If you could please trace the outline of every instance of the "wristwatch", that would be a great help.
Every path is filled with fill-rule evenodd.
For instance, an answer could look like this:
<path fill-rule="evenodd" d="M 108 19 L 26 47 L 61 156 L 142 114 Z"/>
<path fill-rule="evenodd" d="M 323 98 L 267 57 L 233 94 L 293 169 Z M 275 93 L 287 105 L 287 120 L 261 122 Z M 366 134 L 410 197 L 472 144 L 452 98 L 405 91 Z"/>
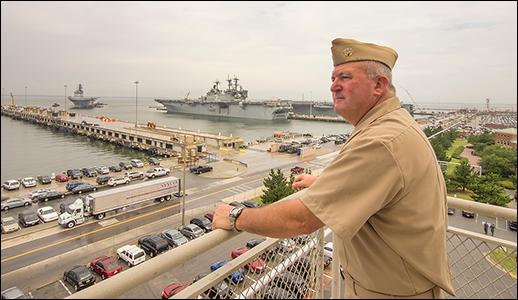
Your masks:
<path fill-rule="evenodd" d="M 243 230 L 238 230 L 235 226 L 235 222 L 242 212 L 242 211 L 244 208 L 243 206 L 233 207 L 229 214 L 229 218 L 230 224 L 231 229 L 235 232 L 240 232 Z"/>

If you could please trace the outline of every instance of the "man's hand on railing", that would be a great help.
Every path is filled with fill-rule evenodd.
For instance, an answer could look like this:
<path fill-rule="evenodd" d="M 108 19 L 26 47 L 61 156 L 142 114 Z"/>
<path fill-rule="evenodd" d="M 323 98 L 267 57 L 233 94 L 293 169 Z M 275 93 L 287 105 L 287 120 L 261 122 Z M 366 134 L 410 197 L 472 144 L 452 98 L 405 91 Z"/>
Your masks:
<path fill-rule="evenodd" d="M 230 210 L 235 207 L 233 206 L 232 206 L 224 204 L 220 204 L 214 209 L 213 214 L 213 219 L 212 224 L 213 230 L 217 229 L 221 229 L 230 230 L 231 228 L 229 222 L 229 216 Z"/>

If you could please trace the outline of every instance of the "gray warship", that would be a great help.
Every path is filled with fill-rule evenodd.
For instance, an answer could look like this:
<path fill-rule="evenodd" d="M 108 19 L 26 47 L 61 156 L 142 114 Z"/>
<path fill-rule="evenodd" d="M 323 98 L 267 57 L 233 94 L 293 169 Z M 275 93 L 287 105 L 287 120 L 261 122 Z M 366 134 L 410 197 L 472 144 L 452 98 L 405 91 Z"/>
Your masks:
<path fill-rule="evenodd" d="M 224 91 L 219 88 L 220 81 L 216 80 L 212 88 L 208 91 L 206 95 L 196 99 L 189 99 L 186 97 L 182 99 L 153 99 L 157 102 L 161 104 L 166 108 L 168 113 L 176 113 L 239 118 L 261 119 L 266 120 L 287 119 L 289 112 L 292 111 L 292 106 L 289 100 L 265 100 L 257 101 L 245 100 L 248 96 L 248 90 L 244 90 L 242 86 L 238 84 L 239 79 L 235 75 L 234 78 L 227 78 L 228 88 Z"/>
<path fill-rule="evenodd" d="M 84 93 L 83 88 L 81 82 L 78 86 L 77 90 L 74 91 L 74 96 L 69 96 L 68 99 L 72 102 L 73 102 L 75 107 L 78 108 L 92 108 L 96 107 L 100 104 L 96 102 L 99 98 L 100 97 L 84 97 Z"/>
<path fill-rule="evenodd" d="M 334 110 L 334 106 L 333 102 L 328 102 L 324 101 L 320 102 L 308 101 L 292 101 L 291 103 L 293 107 L 293 114 L 298 115 L 328 116 L 332 116 L 335 117 L 339 116 Z M 401 103 L 402 108 L 406 109 L 413 117 L 414 115 L 414 105 L 410 104 Z"/>

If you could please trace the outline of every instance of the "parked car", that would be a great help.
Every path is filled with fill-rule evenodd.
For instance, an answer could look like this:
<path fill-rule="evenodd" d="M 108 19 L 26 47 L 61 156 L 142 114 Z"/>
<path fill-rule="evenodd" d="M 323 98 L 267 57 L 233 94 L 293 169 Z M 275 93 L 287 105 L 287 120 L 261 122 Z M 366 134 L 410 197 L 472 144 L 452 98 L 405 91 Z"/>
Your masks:
<path fill-rule="evenodd" d="M 178 228 L 179 232 L 183 234 L 186 237 L 192 240 L 193 239 L 201 236 L 204 235 L 204 231 L 198 226 L 194 224 L 186 224 L 188 225 L 184 225 Z"/>
<path fill-rule="evenodd" d="M 465 217 L 470 218 L 474 218 L 474 213 L 469 211 L 462 210 L 462 215 Z"/>
<path fill-rule="evenodd" d="M 129 177 L 131 179 L 140 178 L 144 177 L 144 173 L 140 171 L 127 171 L 129 172 L 125 172 L 125 177 Z"/>
<path fill-rule="evenodd" d="M 72 181 L 67 183 L 66 188 L 69 192 L 70 191 L 74 188 L 78 186 L 83 184 L 87 184 L 87 182 L 81 181 Z"/>
<path fill-rule="evenodd" d="M 71 179 L 82 179 L 83 174 L 82 173 L 79 169 L 70 169 L 66 171 L 66 173 L 69 177 Z"/>
<path fill-rule="evenodd" d="M 157 158 L 151 157 L 148 158 L 148 163 L 151 165 L 156 165 L 156 166 L 160 165 L 160 161 Z"/>
<path fill-rule="evenodd" d="M 25 188 L 32 187 L 36 186 L 36 182 L 33 177 L 26 177 L 21 180 L 21 183 Z"/>
<path fill-rule="evenodd" d="M 213 170 L 213 167 L 211 166 L 206 165 L 202 165 L 200 166 L 193 171 L 196 174 L 201 174 L 207 172 L 209 172 Z"/>
<path fill-rule="evenodd" d="M 212 231 L 212 222 L 205 218 L 199 218 L 195 217 L 197 218 L 193 218 L 190 220 L 190 224 L 194 224 L 198 226 L 203 229 L 205 233 Z"/>
<path fill-rule="evenodd" d="M 80 194 L 84 192 L 96 191 L 98 187 L 96 185 L 92 185 L 87 183 L 88 184 L 83 184 L 75 187 L 70 191 L 73 192 L 75 194 Z"/>
<path fill-rule="evenodd" d="M 129 267 L 134 266 L 145 261 L 145 256 L 146 256 L 145 252 L 141 249 L 134 245 L 126 245 L 122 247 L 117 249 L 116 254 L 117 252 L 117 258 L 126 262 L 128 266 Z"/>
<path fill-rule="evenodd" d="M 161 297 L 163 299 L 168 299 L 172 296 L 175 295 L 189 286 L 190 285 L 182 285 L 178 283 L 174 283 L 170 285 L 169 285 L 164 289 L 162 294 Z"/>
<path fill-rule="evenodd" d="M 75 291 L 82 289 L 95 284 L 96 280 L 95 276 L 84 266 L 76 265 L 64 271 L 63 280 L 69 283 L 73 286 Z"/>
<path fill-rule="evenodd" d="M 6 217 L 1 219 L 1 230 L 2 234 L 13 232 L 19 230 L 20 230 L 20 228 L 18 224 L 14 218 L 12 217 Z"/>
<path fill-rule="evenodd" d="M 131 163 L 133 167 L 140 168 L 144 167 L 144 165 L 141 160 L 137 159 L 133 159 L 129 162 Z"/>
<path fill-rule="evenodd" d="M 247 263 L 244 268 L 250 268 L 255 271 L 255 273 L 259 274 L 265 270 L 265 263 L 263 259 L 261 258 L 257 258 L 252 261 Z M 238 247 L 231 252 L 231 258 L 233 259 L 245 253 L 246 252 L 250 250 L 242 247 Z"/>
<path fill-rule="evenodd" d="M 67 174 L 63 173 L 64 174 L 59 174 L 55 176 L 55 180 L 61 182 L 67 182 L 69 180 L 69 176 Z"/>
<path fill-rule="evenodd" d="M 96 177 L 98 174 L 96 170 L 92 167 L 88 168 L 86 167 L 81 170 L 84 176 L 91 177 Z"/>
<path fill-rule="evenodd" d="M 250 208 L 254 208 L 261 207 L 261 203 L 260 205 L 258 202 L 250 200 L 245 201 L 241 202 L 241 205 L 245 205 L 243 206 Z"/>
<path fill-rule="evenodd" d="M 509 221 L 509 229 L 513 231 L 517 231 L 517 222 L 515 221 Z"/>
<path fill-rule="evenodd" d="M 122 170 L 122 168 L 120 166 L 114 165 L 109 167 L 109 171 L 114 172 L 121 172 Z"/>
<path fill-rule="evenodd" d="M 448 208 L 448 215 L 453 215 L 455 213 L 455 209 L 453 208 L 448 207 L 447 210 Z"/>
<path fill-rule="evenodd" d="M 272 283 L 283 289 L 291 291 L 294 296 L 298 299 L 305 298 L 307 291 L 307 287 L 304 279 L 300 276 L 294 273 L 287 271 L 283 271 L 279 276 L 275 277 L 272 281 Z"/>
<path fill-rule="evenodd" d="M 257 239 L 256 238 L 249 240 L 246 244 L 246 248 L 249 249 L 251 249 L 261 243 L 265 241 L 267 239 Z"/>
<path fill-rule="evenodd" d="M 237 284 L 241 282 L 245 279 L 245 274 L 244 270 L 240 268 L 235 272 L 228 275 L 228 279 L 233 281 L 236 285 Z M 211 272 L 215 271 L 229 262 L 230 261 L 222 260 L 218 260 L 212 264 L 210 268 Z"/>
<path fill-rule="evenodd" d="M 329 242 L 324 245 L 324 255 L 326 255 L 332 258 L 333 256 L 333 243 L 331 242 Z"/>
<path fill-rule="evenodd" d="M 94 168 L 98 174 L 109 174 L 109 170 L 108 168 L 104 166 L 99 166 L 101 167 L 94 167 Z"/>
<path fill-rule="evenodd" d="M 49 192 L 53 192 L 56 190 L 52 189 L 48 189 L 44 188 L 43 189 L 39 189 L 28 194 L 28 196 L 30 199 L 34 199 L 37 196 L 43 193 Z"/>
<path fill-rule="evenodd" d="M 18 214 L 18 221 L 25 227 L 36 225 L 40 223 L 40 220 L 37 215 L 33 211 L 27 210 L 25 211 L 23 211 Z"/>
<path fill-rule="evenodd" d="M 168 176 L 170 172 L 170 171 L 162 167 L 158 166 L 157 167 L 153 167 L 152 169 L 147 170 L 146 175 L 149 178 L 153 178 L 163 176 Z"/>
<path fill-rule="evenodd" d="M 225 277 L 225 279 L 211 287 L 204 292 L 210 300 L 211 299 L 230 299 L 233 294 L 233 290 L 230 286 L 229 282 Z M 193 283 L 197 282 L 209 274 L 205 273 L 201 273 L 194 278 Z"/>
<path fill-rule="evenodd" d="M 1 198 L 1 202 L 5 201 L 6 200 L 10 199 L 10 197 L 8 196 L 2 196 Z"/>
<path fill-rule="evenodd" d="M 7 190 L 12 190 L 19 189 L 20 185 L 20 183 L 16 180 L 8 180 L 3 183 L 3 188 Z"/>
<path fill-rule="evenodd" d="M 109 175 L 102 175 L 104 176 L 99 176 L 96 178 L 96 182 L 98 185 L 102 185 L 107 184 L 110 179 L 114 177 L 115 176 Z"/>
<path fill-rule="evenodd" d="M 114 177 L 109 179 L 107 184 L 114 187 L 120 184 L 129 184 L 130 182 L 130 178 L 126 177 Z"/>
<path fill-rule="evenodd" d="M 1 210 L 6 210 L 17 207 L 26 206 L 32 205 L 32 200 L 28 198 L 12 198 L 1 202 Z"/>
<path fill-rule="evenodd" d="M 213 214 L 211 213 L 207 213 L 203 215 L 205 216 L 204 217 L 208 219 L 208 220 L 212 222 L 213 220 Z"/>
<path fill-rule="evenodd" d="M 16 286 L 7 289 L 1 292 L 1 299 L 27 299 L 27 298 L 23 292 L 17 287 Z"/>
<path fill-rule="evenodd" d="M 56 220 L 58 219 L 58 215 L 56 211 L 52 207 L 48 206 L 40 208 L 39 208 L 36 213 L 39 218 L 45 223 Z"/>
<path fill-rule="evenodd" d="M 120 162 L 119 165 L 122 169 L 129 170 L 133 168 L 132 164 L 129 162 Z"/>
<path fill-rule="evenodd" d="M 100 275 L 103 280 L 107 278 L 111 277 L 122 272 L 122 268 L 119 264 L 113 257 L 105 256 L 101 256 L 96 258 L 90 262 L 90 269 Z"/>
<path fill-rule="evenodd" d="M 264 299 L 297 299 L 290 292 L 278 287 L 271 284 L 270 283 L 267 287 L 262 290 L 261 291 L 261 298 Z"/>
<path fill-rule="evenodd" d="M 324 255 L 324 268 L 327 268 L 329 265 L 332 259 L 332 258 L 326 255 Z"/>
<path fill-rule="evenodd" d="M 155 235 L 147 235 L 149 236 L 145 236 L 138 239 L 138 247 L 144 250 L 151 258 L 165 252 L 169 249 L 168 242 L 164 239 L 159 236 Z"/>
<path fill-rule="evenodd" d="M 34 199 L 38 201 L 39 202 L 43 201 L 46 202 L 49 200 L 60 199 L 58 198 L 63 198 L 66 196 L 66 192 L 62 192 L 55 191 L 51 192 L 42 193 L 35 197 Z"/>
<path fill-rule="evenodd" d="M 50 184 L 51 182 L 51 177 L 47 175 L 41 175 L 37 176 L 37 179 L 40 184 Z"/>
<path fill-rule="evenodd" d="M 162 231 L 160 236 L 165 239 L 172 248 L 174 248 L 182 245 L 188 242 L 187 238 L 183 235 L 177 230 L 171 229 L 166 230 Z"/>

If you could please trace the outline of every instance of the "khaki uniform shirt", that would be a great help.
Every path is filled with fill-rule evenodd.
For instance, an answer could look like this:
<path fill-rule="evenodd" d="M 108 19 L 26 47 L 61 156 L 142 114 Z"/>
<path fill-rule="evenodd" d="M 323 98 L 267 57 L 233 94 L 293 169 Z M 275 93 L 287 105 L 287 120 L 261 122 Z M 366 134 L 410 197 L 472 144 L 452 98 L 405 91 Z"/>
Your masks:
<path fill-rule="evenodd" d="M 434 152 L 423 131 L 406 110 L 402 109 L 398 97 L 393 97 L 373 108 L 361 119 L 335 159 L 322 173 L 301 198 L 306 207 L 311 211 L 339 237 L 341 244 L 334 247 L 338 252 L 343 269 L 362 287 L 375 292 L 396 295 L 412 295 L 423 292 L 437 285 L 450 294 L 455 295 L 452 285 L 446 247 L 447 205 L 445 182 Z"/>

